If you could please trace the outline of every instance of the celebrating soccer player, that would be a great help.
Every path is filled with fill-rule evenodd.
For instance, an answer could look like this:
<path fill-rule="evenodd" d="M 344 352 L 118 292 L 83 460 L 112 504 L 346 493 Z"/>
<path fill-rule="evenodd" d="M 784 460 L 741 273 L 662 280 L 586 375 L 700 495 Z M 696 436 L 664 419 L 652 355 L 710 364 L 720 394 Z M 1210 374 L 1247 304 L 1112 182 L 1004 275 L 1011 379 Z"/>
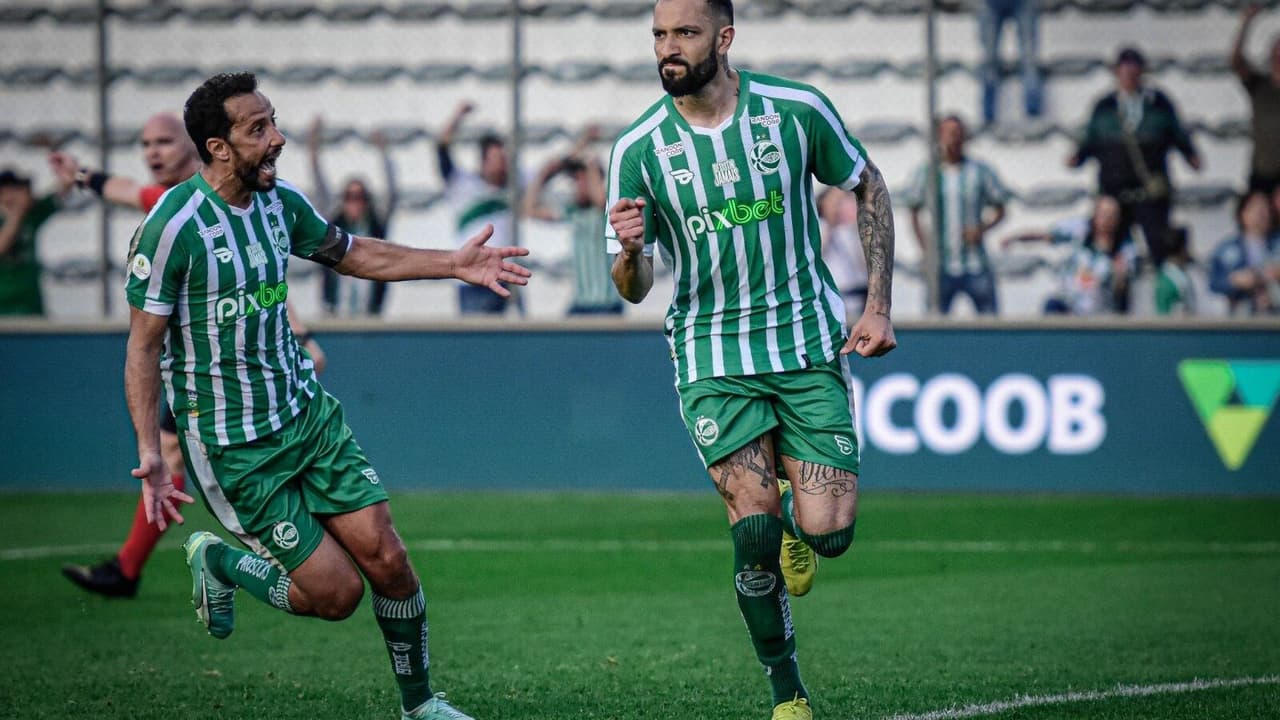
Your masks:
<path fill-rule="evenodd" d="M 200 167 L 200 158 L 180 118 L 170 113 L 158 113 L 147 120 L 141 131 L 141 147 L 144 161 L 152 175 L 153 184 L 145 185 L 125 176 L 107 174 L 82 167 L 73 155 L 63 152 L 52 152 L 49 157 L 51 169 L 66 188 L 75 185 L 91 190 L 110 203 L 149 212 L 168 189 L 190 178 Z M 115 555 L 95 565 L 67 564 L 62 567 L 63 575 L 84 589 L 108 597 L 131 598 L 135 596 L 141 579 L 141 571 L 163 534 L 157 523 L 148 521 L 141 497 L 126 539 Z M 177 427 L 170 408 L 163 406 L 160 412 L 162 456 L 172 475 L 172 482 L 179 491 L 184 489 L 185 473 L 177 435 Z M 311 356 L 318 372 L 322 371 L 325 357 L 319 345 L 296 317 L 291 312 L 289 318 L 293 332 Z"/>
<path fill-rule="evenodd" d="M 468 718 L 432 691 L 429 683 L 425 602 L 420 583 L 390 517 L 386 491 L 344 421 L 341 404 L 319 386 L 313 364 L 288 326 L 286 269 L 290 254 L 314 261 L 343 273 L 373 280 L 456 278 L 507 296 L 503 283 L 526 284 L 529 271 L 509 261 L 527 250 L 486 247 L 488 227 L 455 251 L 414 249 L 348 233 L 322 218 L 303 194 L 277 176 L 276 162 L 285 145 L 271 105 L 249 72 L 208 78 L 187 100 L 183 120 L 205 166 L 165 195 L 136 233 L 130 255 L 127 294 L 132 313 L 125 372 L 126 398 L 138 441 L 139 465 L 132 473 L 142 481 L 147 516 L 163 529 L 170 520 L 182 521 L 179 505 L 192 499 L 174 487 L 159 453 L 157 410 L 161 381 L 177 420 L 187 467 L 219 522 L 254 552 L 233 548 L 211 533 L 195 532 L 185 543 L 197 616 L 215 638 L 232 633 L 237 588 L 284 612 L 336 620 L 348 617 L 360 603 L 366 577 L 373 591 L 373 610 L 387 646 L 400 689 L 402 718 Z"/>
<path fill-rule="evenodd" d="M 668 95 L 652 106 L 616 140 L 609 168 L 609 250 L 617 255 L 611 273 L 622 297 L 639 303 L 652 287 L 654 243 L 673 258 L 675 290 L 665 321 L 683 418 L 727 509 L 734 549 L 734 582 L 740 611 L 772 687 L 774 720 L 810 720 L 813 711 L 797 665 L 788 595 L 808 592 L 818 555 L 834 558 L 849 549 L 855 531 L 858 450 L 849 403 L 848 353 L 877 357 L 897 346 L 889 317 L 894 243 L 892 212 L 883 178 L 826 97 L 808 85 L 731 68 L 727 54 L 735 35 L 730 0 L 657 0 L 652 29 L 660 79 Z M 868 293 L 864 312 L 846 335 L 840 296 L 820 255 L 819 220 L 814 209 L 812 179 L 853 191 L 860 202 L 859 233 L 867 261 Z M 780 486 L 778 463 L 792 483 Z"/>

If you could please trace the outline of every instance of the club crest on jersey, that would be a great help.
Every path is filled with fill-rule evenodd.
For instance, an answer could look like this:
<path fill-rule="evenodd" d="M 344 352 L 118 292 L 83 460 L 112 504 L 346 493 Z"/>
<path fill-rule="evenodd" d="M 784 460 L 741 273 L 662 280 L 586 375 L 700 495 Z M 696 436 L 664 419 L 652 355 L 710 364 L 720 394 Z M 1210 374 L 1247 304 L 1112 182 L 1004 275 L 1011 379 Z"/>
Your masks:
<path fill-rule="evenodd" d="M 230 248 L 224 247 L 218 247 L 213 250 L 213 253 L 219 262 L 225 264 L 230 263 L 235 254 Z"/>
<path fill-rule="evenodd" d="M 715 185 L 719 186 L 732 185 L 740 180 L 740 174 L 736 162 L 731 158 L 713 164 L 712 168 Z"/>
<path fill-rule="evenodd" d="M 682 168 L 680 169 L 675 169 L 670 172 L 670 176 L 679 184 L 683 186 L 690 184 L 696 175 L 691 170 Z"/>
<path fill-rule="evenodd" d="M 282 228 L 273 224 L 271 228 L 272 244 L 280 256 L 286 256 L 289 254 L 290 244 L 288 236 Z"/>
<path fill-rule="evenodd" d="M 682 140 L 678 142 L 664 146 L 654 148 L 654 154 L 658 157 L 670 158 L 684 153 L 684 148 Z"/>
<path fill-rule="evenodd" d="M 749 156 L 749 162 L 752 168 L 761 175 L 770 175 L 777 172 L 781 164 L 782 154 L 776 144 L 769 140 L 761 140 L 752 147 Z"/>
<path fill-rule="evenodd" d="M 253 243 L 246 248 L 246 252 L 251 268 L 264 267 L 267 263 L 267 259 L 265 251 L 260 243 Z"/>

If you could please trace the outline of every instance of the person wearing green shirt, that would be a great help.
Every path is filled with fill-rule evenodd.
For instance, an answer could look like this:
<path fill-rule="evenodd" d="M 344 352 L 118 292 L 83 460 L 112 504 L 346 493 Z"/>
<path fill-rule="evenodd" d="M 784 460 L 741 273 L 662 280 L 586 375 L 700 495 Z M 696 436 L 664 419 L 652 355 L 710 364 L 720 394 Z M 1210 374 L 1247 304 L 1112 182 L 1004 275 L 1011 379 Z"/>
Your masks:
<path fill-rule="evenodd" d="M 657 245 L 672 261 L 674 287 L 665 325 L 684 422 L 727 511 L 734 553 L 733 586 L 751 641 L 771 685 L 773 720 L 812 720 L 811 698 L 800 677 L 789 597 L 809 592 L 816 558 L 841 556 L 852 544 L 857 505 L 858 449 L 850 406 L 849 356 L 877 357 L 897 346 L 890 318 L 894 239 L 892 212 L 884 180 L 857 140 L 849 135 L 831 101 L 813 86 L 731 67 L 727 54 L 736 33 L 730 0 L 657 0 L 651 33 L 665 96 L 650 107 L 615 141 L 608 170 L 609 252 L 616 255 L 611 274 L 622 298 L 640 303 L 653 286 L 653 251 Z M 868 273 L 867 306 L 849 331 L 840 295 L 822 255 L 813 181 L 852 191 L 859 200 L 858 226 Z M 779 465 L 791 486 L 780 483 Z"/>
<path fill-rule="evenodd" d="M 137 437 L 139 465 L 131 473 L 141 481 L 147 517 L 163 530 L 170 520 L 182 521 L 179 504 L 193 500 L 174 486 L 160 454 L 158 404 L 162 384 L 179 429 L 186 468 L 218 522 L 253 552 L 234 548 L 210 532 L 194 532 L 184 545 L 197 617 L 216 639 L 232 634 L 237 589 L 286 613 L 339 620 L 349 617 L 361 603 L 366 578 L 372 590 L 372 609 L 389 653 L 400 694 L 401 718 L 416 720 L 468 720 L 429 685 L 425 599 L 419 580 L 391 519 L 385 487 L 346 425 L 342 405 L 319 385 L 314 363 L 287 322 L 287 265 L 293 255 L 347 274 L 379 282 L 452 277 L 506 296 L 504 283 L 525 284 L 529 271 L 509 261 L 527 250 L 487 247 L 489 226 L 453 251 L 417 249 L 351 234 L 322 217 L 302 192 L 277 176 L 277 162 L 286 142 L 276 125 L 274 109 L 250 72 L 215 75 L 195 90 L 184 107 L 184 124 L 204 163 L 199 172 L 167 192 L 138 229 L 130 249 L 126 295 L 131 309 L 125 373 L 126 400 Z"/>
<path fill-rule="evenodd" d="M 37 239 L 39 231 L 46 221 L 61 208 L 61 195 L 52 193 L 38 198 L 33 195 L 30 179 L 9 169 L 0 172 L 0 315 L 44 315 L 44 307 L 40 283 L 40 267 L 37 255 Z"/>

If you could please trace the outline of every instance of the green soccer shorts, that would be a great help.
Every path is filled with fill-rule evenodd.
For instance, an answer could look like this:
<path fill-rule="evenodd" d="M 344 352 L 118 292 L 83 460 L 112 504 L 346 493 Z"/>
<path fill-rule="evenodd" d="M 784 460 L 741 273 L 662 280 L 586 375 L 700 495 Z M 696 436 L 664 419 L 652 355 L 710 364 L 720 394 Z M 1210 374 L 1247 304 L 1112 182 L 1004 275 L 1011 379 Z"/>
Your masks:
<path fill-rule="evenodd" d="M 247 443 L 224 446 L 205 445 L 193 433 L 186 433 L 181 444 L 189 476 L 194 479 L 210 510 L 224 527 L 257 554 L 274 561 L 288 571 L 300 566 L 320 544 L 324 532 L 317 516 L 351 512 L 389 499 L 378 477 L 345 422 L 341 403 L 321 389 L 298 416 L 287 422 L 280 430 Z"/>
<path fill-rule="evenodd" d="M 677 387 L 684 421 L 705 466 L 710 467 L 764 434 L 771 433 L 774 438 L 776 453 L 805 461 L 859 473 L 859 455 L 850 402 L 850 381 L 845 357 L 804 370 L 744 376 L 707 378 Z"/>

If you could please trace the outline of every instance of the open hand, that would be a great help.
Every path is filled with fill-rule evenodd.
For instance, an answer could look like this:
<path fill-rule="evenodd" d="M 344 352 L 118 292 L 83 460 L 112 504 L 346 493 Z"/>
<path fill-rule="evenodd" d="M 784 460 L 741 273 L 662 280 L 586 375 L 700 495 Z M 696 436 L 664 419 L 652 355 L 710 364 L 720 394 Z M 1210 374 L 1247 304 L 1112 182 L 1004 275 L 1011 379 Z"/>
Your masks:
<path fill-rule="evenodd" d="M 478 233 L 452 253 L 453 276 L 472 285 L 486 287 L 501 297 L 509 297 L 511 293 L 501 283 L 526 285 L 532 271 L 513 262 L 508 262 L 507 258 L 529 255 L 528 249 L 515 247 L 489 247 L 485 244 L 493 234 L 493 224 L 488 224 Z"/>
<path fill-rule="evenodd" d="M 181 524 L 185 521 L 179 509 L 181 503 L 193 503 L 195 499 L 174 487 L 171 475 L 159 453 L 140 455 L 139 467 L 132 470 L 131 474 L 142 481 L 143 503 L 148 522 L 155 524 L 159 530 L 165 531 L 171 519 Z"/>

